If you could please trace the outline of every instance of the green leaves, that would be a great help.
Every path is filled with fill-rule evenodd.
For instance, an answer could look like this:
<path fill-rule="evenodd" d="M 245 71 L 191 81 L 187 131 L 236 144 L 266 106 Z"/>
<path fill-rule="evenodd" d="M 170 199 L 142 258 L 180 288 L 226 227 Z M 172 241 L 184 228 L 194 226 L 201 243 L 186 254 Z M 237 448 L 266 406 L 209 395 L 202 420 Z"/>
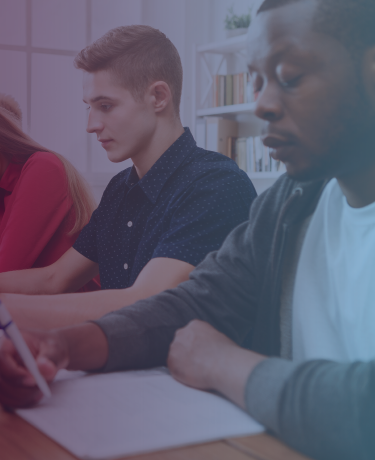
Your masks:
<path fill-rule="evenodd" d="M 250 8 L 248 14 L 244 14 L 240 16 L 239 16 L 234 13 L 233 6 L 228 9 L 228 13 L 225 18 L 225 27 L 227 30 L 231 30 L 241 28 L 248 28 L 250 24 L 251 20 L 251 13 Z"/>

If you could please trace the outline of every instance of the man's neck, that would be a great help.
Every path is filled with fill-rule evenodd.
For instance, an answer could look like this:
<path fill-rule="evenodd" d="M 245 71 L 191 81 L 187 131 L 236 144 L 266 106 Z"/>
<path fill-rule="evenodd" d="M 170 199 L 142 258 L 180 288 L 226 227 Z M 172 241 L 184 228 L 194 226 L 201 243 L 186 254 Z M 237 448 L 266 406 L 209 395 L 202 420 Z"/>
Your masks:
<path fill-rule="evenodd" d="M 160 120 L 150 140 L 142 151 L 132 158 L 135 168 L 140 179 L 148 172 L 155 163 L 172 144 L 184 133 L 184 129 L 179 118 L 176 118 L 172 120 L 164 118 Z"/>
<path fill-rule="evenodd" d="M 337 178 L 337 180 L 343 193 L 346 198 L 349 205 L 354 208 L 359 208 L 364 207 L 374 202 L 375 202 L 375 163 L 363 169 L 352 174 Z"/>

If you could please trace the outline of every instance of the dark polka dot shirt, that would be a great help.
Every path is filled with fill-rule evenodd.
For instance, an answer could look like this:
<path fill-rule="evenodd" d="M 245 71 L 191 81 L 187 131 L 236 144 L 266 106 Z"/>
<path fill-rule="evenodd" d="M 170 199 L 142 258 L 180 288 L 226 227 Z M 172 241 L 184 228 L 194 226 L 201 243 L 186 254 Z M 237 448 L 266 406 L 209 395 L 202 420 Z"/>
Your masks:
<path fill-rule="evenodd" d="M 131 287 L 141 271 L 151 259 L 160 257 L 177 259 L 195 266 L 210 252 L 219 248 L 230 231 L 248 218 L 250 205 L 257 194 L 248 176 L 231 160 L 221 154 L 198 148 L 188 128 L 185 128 L 185 132 L 157 161 L 140 181 L 134 167 L 128 168 L 116 175 L 110 182 L 105 191 L 98 207 L 74 244 L 76 250 L 89 259 L 98 263 L 102 289 L 113 289 Z"/>

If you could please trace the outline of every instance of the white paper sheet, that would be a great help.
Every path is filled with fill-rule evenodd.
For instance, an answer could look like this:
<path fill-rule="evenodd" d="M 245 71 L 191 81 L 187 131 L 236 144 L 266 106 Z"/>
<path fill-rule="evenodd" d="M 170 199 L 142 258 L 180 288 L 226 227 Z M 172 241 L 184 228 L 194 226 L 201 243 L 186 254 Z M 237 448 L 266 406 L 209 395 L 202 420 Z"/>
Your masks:
<path fill-rule="evenodd" d="M 52 398 L 41 402 L 37 407 L 16 411 L 20 416 L 80 458 L 95 459 L 106 459 L 226 438 L 259 433 L 264 429 L 243 411 L 228 401 L 216 395 L 187 387 L 174 380 L 164 369 L 82 376 L 82 373 L 62 373 L 52 386 Z"/>

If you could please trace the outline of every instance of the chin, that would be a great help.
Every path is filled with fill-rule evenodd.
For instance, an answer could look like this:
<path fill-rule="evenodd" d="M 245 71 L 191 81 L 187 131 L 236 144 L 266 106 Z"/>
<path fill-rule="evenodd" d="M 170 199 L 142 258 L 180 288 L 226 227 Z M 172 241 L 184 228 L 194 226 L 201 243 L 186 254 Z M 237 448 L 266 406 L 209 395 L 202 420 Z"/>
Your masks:
<path fill-rule="evenodd" d="M 306 182 L 322 180 L 327 179 L 332 177 L 332 171 L 324 170 L 326 169 L 310 166 L 299 167 L 286 162 L 287 175 L 292 179 L 301 182 Z"/>
<path fill-rule="evenodd" d="M 131 157 L 127 155 L 126 156 L 123 152 L 117 154 L 113 152 L 108 152 L 107 150 L 107 156 L 110 162 L 111 161 L 113 163 L 121 163 Z"/>

